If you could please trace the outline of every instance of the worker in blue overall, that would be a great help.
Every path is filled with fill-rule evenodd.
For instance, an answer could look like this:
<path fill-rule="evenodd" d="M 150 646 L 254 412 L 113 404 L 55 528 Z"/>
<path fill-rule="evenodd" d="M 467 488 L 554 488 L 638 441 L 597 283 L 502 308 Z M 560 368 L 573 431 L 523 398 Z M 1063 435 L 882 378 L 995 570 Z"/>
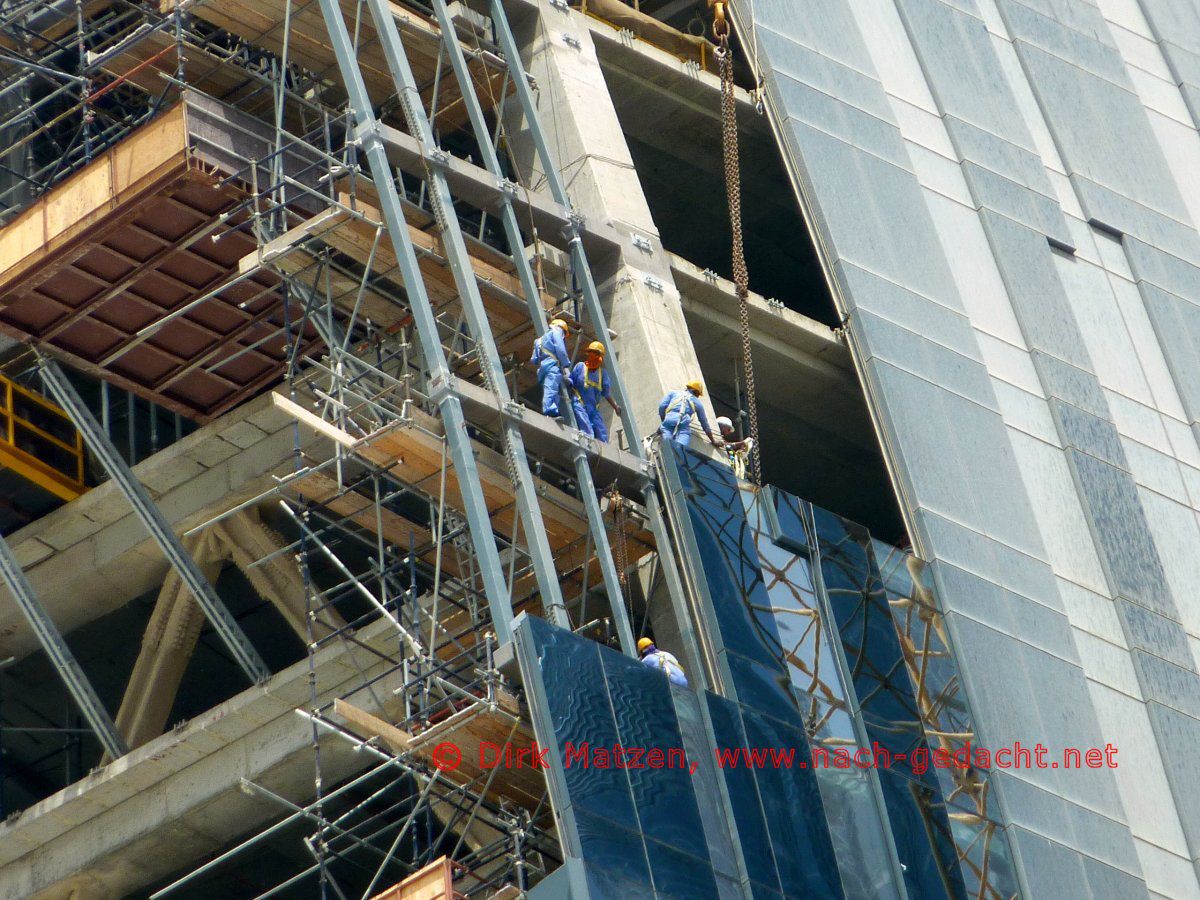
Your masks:
<path fill-rule="evenodd" d="M 658 650 L 653 641 L 647 637 L 642 637 L 637 644 L 639 655 L 646 666 L 663 672 L 672 684 L 685 688 L 689 686 L 686 676 L 676 657 L 669 652 Z"/>
<path fill-rule="evenodd" d="M 618 416 L 622 413 L 621 408 L 612 400 L 610 379 L 605 370 L 604 363 L 606 350 L 603 342 L 593 341 L 587 346 L 584 362 L 577 363 L 572 373 L 572 383 L 581 400 L 583 415 L 590 427 L 592 436 L 601 442 L 608 442 L 608 431 L 599 407 L 601 399 L 606 400 Z M 580 418 L 578 410 L 575 415 Z"/>
<path fill-rule="evenodd" d="M 658 410 L 661 422 L 660 431 L 664 439 L 674 441 L 685 448 L 690 444 L 692 418 L 696 418 L 713 446 L 719 448 L 720 444 L 711 431 L 703 405 L 698 401 L 705 391 L 700 381 L 689 381 L 684 390 L 676 390 L 668 393 L 660 403 Z"/>
<path fill-rule="evenodd" d="M 564 377 L 570 376 L 570 360 L 566 347 L 566 340 L 569 335 L 569 327 L 563 319 L 553 319 L 546 333 L 535 340 L 530 362 L 538 368 L 538 382 L 542 388 L 542 414 L 554 417 L 559 417 L 559 400 Z"/>

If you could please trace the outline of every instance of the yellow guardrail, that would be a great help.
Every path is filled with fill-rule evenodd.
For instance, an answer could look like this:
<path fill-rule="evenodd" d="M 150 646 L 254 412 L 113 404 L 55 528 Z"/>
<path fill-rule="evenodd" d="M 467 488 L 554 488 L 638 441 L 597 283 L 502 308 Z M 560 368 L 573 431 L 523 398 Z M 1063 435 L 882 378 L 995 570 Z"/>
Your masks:
<path fill-rule="evenodd" d="M 73 500 L 87 490 L 84 480 L 85 457 L 81 435 L 61 407 L 0 374 L 0 467 L 9 469 L 63 500 Z"/>

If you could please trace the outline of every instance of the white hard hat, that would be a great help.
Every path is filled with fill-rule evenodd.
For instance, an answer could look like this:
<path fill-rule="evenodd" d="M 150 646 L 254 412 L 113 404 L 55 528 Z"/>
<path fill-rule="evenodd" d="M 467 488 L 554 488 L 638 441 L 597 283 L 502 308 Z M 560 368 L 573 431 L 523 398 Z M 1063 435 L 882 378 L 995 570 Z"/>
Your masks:
<path fill-rule="evenodd" d="M 721 416 L 716 419 L 717 428 L 727 428 L 731 430 L 733 429 L 733 425 L 731 419 L 725 416 Z"/>

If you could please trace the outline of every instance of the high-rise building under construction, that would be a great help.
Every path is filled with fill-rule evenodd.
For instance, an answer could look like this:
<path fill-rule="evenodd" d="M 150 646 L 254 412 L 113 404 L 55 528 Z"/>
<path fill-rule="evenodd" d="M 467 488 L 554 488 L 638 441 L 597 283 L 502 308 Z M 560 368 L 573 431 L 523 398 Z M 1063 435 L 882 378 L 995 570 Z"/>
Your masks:
<path fill-rule="evenodd" d="M 1200 8 L 1182 0 L 95 0 L 0 0 L 0 877 L 0 898 L 825 898 L 1200 897 Z M 603 343 L 603 373 L 564 378 L 543 337 L 563 333 L 572 366 Z M 612 434 L 601 442 L 577 413 L 590 389 Z"/>

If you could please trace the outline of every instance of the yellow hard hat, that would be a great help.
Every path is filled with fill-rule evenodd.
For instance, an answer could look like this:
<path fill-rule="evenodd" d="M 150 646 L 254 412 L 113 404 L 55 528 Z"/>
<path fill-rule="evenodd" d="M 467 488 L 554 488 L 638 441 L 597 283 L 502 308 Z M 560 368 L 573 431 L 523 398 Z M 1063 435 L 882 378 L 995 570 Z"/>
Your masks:
<path fill-rule="evenodd" d="M 700 396 L 704 396 L 704 386 L 699 380 L 687 381 L 686 388 Z"/>
<path fill-rule="evenodd" d="M 637 648 L 639 655 L 644 654 L 646 650 L 654 646 L 654 642 L 649 637 L 642 637 L 637 643 Z"/>
<path fill-rule="evenodd" d="M 555 318 L 549 323 L 550 327 L 558 326 L 563 329 L 564 333 L 569 333 L 569 326 L 567 322 L 560 318 Z"/>
<path fill-rule="evenodd" d="M 599 341 L 593 341 L 586 347 L 587 351 L 597 353 L 603 356 L 606 352 L 606 349 L 603 343 Z"/>

